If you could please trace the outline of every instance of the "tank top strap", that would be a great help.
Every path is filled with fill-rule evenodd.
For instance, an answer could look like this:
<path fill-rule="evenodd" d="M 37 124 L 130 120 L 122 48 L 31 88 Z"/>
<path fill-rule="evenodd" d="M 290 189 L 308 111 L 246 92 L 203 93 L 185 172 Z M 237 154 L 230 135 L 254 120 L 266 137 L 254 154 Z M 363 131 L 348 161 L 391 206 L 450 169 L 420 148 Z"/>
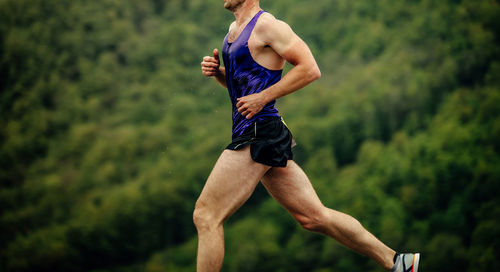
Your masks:
<path fill-rule="evenodd" d="M 265 12 L 264 10 L 260 10 L 259 12 L 254 15 L 254 16 L 247 25 L 244 29 L 241 35 L 242 40 L 248 41 L 249 38 L 257 22 L 257 21 L 261 14 Z"/>

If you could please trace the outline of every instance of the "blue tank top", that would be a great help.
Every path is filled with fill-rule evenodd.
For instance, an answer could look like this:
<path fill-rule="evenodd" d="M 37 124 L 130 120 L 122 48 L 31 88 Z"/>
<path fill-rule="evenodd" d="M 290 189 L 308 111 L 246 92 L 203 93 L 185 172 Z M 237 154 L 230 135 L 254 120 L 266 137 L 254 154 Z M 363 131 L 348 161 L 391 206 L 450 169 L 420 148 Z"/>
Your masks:
<path fill-rule="evenodd" d="M 271 116 L 279 116 L 278 111 L 275 107 L 275 100 L 272 101 L 265 105 L 261 111 L 249 120 L 240 114 L 237 110 L 237 98 L 260 92 L 279 81 L 282 75 L 282 70 L 270 70 L 263 67 L 254 61 L 250 53 L 248 46 L 248 40 L 260 15 L 265 11 L 261 10 L 254 16 L 241 33 L 232 43 L 228 43 L 229 32 L 226 36 L 223 43 L 222 52 L 226 75 L 226 81 L 227 87 L 232 104 L 232 118 L 233 122 L 232 131 L 232 137 L 233 139 L 239 136 L 250 126 L 256 121 L 260 121 Z"/>

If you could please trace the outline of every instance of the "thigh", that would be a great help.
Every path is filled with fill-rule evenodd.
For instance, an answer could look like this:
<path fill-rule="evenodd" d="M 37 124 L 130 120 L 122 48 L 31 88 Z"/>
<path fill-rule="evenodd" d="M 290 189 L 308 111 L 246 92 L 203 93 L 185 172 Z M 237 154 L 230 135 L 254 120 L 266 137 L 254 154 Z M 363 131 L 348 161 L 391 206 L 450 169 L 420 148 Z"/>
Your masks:
<path fill-rule="evenodd" d="M 289 160 L 285 168 L 274 167 L 266 173 L 262 180 L 263 184 L 271 195 L 286 209 L 295 217 L 300 216 L 306 216 L 317 211 L 320 208 L 324 208 L 312 185 L 305 173 L 294 161 Z"/>
<path fill-rule="evenodd" d="M 239 208 L 250 197 L 256 186 L 263 176 L 271 167 L 252 161 L 250 154 L 250 146 L 240 150 L 224 150 L 215 165 L 205 184 L 196 204 L 198 209 L 203 209 L 211 215 L 213 219 L 222 222 Z"/>

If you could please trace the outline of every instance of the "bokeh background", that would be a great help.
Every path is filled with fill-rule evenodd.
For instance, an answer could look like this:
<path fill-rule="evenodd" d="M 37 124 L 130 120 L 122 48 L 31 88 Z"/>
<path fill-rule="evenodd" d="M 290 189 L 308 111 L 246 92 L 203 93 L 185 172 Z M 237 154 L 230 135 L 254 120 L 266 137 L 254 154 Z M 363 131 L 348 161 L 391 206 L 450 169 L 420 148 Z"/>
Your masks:
<path fill-rule="evenodd" d="M 192 222 L 193 205 L 216 159 L 231 137 L 230 103 L 225 90 L 200 74 L 200 59 L 220 46 L 234 15 L 223 9 L 223 0 L 0 0 L 0 271 L 175 271 L 195 271 L 196 232 Z M 306 170 L 325 205 L 357 217 L 365 227 L 397 251 L 421 251 L 421 271 L 500 271 L 500 8 L 498 0 L 313 0 L 261 0 L 261 6 L 286 22 L 308 43 L 323 73 L 321 80 L 277 102 L 298 143 L 295 152 L 296 161 Z M 382 271 L 372 260 L 344 248 L 335 241 L 304 230 L 259 186 L 250 200 L 225 224 L 227 253 L 223 271 Z"/>

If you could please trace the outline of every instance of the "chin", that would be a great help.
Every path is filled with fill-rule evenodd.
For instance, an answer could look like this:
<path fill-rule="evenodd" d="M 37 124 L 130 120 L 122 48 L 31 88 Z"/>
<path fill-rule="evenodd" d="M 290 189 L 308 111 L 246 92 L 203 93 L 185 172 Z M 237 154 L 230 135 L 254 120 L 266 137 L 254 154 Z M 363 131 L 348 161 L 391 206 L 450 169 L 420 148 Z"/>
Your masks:
<path fill-rule="evenodd" d="M 237 9 L 239 7 L 243 5 L 243 2 L 244 4 L 246 0 L 225 0 L 224 3 L 224 8 L 229 9 L 227 10 L 233 11 Z"/>

